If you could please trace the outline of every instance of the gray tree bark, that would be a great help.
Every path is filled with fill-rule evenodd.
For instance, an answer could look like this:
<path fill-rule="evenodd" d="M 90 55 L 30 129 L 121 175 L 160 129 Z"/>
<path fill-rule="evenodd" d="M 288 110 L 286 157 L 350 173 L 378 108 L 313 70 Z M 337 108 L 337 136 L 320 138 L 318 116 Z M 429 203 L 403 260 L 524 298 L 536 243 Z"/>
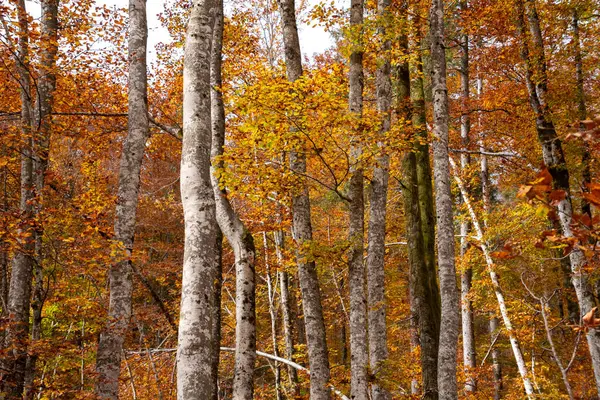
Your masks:
<path fill-rule="evenodd" d="M 98 377 L 96 381 L 96 394 L 103 399 L 118 399 L 120 365 L 124 342 L 131 316 L 133 284 L 132 279 L 131 256 L 133 251 L 141 167 L 149 130 L 147 102 L 147 78 L 146 55 L 147 36 L 146 5 L 145 0 L 130 0 L 129 7 L 130 22 L 128 43 L 129 59 L 128 104 L 128 133 L 124 142 L 121 156 L 114 229 L 116 241 L 120 242 L 123 248 L 122 258 L 110 266 L 108 279 L 110 286 L 108 320 L 100 336 L 97 353 L 96 370 Z"/>
<path fill-rule="evenodd" d="M 463 366 L 466 378 L 465 381 L 465 392 L 474 392 L 476 389 L 476 381 L 473 375 L 474 370 L 476 366 L 476 358 L 475 339 L 473 323 L 473 309 L 470 294 L 472 283 L 473 272 L 471 266 L 465 266 L 461 274 L 461 302 L 462 324 L 463 356 Z M 460 78 L 461 89 L 460 93 L 462 106 L 460 121 L 462 146 L 466 151 L 470 141 L 470 131 L 471 125 L 469 109 L 470 94 L 469 53 L 469 37 L 464 26 L 460 38 L 461 55 Z M 468 240 L 469 226 L 468 219 L 463 218 L 460 227 L 460 255 L 462 259 L 468 249 Z M 461 153 L 461 170 L 466 172 L 471 162 L 469 153 Z M 468 9 L 467 1 L 462 0 L 460 4 L 461 11 L 465 13 Z"/>
<path fill-rule="evenodd" d="M 465 187 L 457 172 L 457 168 L 452 159 L 448 159 L 453 169 L 455 180 L 468 210 L 475 233 L 475 238 L 480 242 L 480 246 L 486 262 L 487 268 L 494 290 L 498 304 L 509 339 L 515 360 L 523 383 L 524 389 L 528 399 L 534 399 L 533 387 L 531 382 L 520 346 L 519 340 L 515 334 L 504 297 L 503 292 L 500 286 L 499 278 L 495 270 L 493 261 L 489 252 L 487 244 L 483 240 L 483 231 L 473 208 L 468 197 Z"/>
<path fill-rule="evenodd" d="M 581 122 L 587 118 L 587 110 L 585 97 L 584 84 L 583 61 L 581 46 L 579 26 L 579 11 L 577 7 L 574 7 L 572 13 L 572 20 L 571 25 L 573 32 L 573 43 L 575 55 L 576 79 L 576 92 L 578 111 L 578 116 L 580 123 L 580 130 L 585 130 L 585 126 Z M 589 143 L 584 141 L 582 152 L 582 178 L 583 190 L 589 192 L 588 186 L 591 182 L 591 168 L 590 164 L 592 159 L 590 152 Z M 591 205 L 583 198 L 581 206 L 582 213 L 592 218 Z M 597 282 L 596 287 L 597 292 L 599 292 L 600 285 Z"/>
<path fill-rule="evenodd" d="M 213 389 L 212 400 L 219 400 L 219 373 L 220 355 L 221 333 L 221 310 L 222 288 L 222 257 L 223 235 L 219 228 L 217 230 L 215 249 L 216 277 L 214 281 L 214 301 L 212 314 L 213 322 L 212 329 L 213 351 L 213 358 L 211 376 L 213 384 L 212 389 Z"/>
<path fill-rule="evenodd" d="M 45 183 L 45 178 L 49 163 L 49 155 L 53 101 L 53 96 L 56 86 L 56 61 L 58 49 L 58 0 L 43 0 L 41 4 L 41 39 L 44 44 L 41 49 L 40 65 L 37 86 L 37 100 L 34 108 L 35 119 L 34 128 L 37 132 L 34 136 L 35 157 L 33 163 L 33 170 L 36 194 L 39 198 L 34 207 L 35 215 L 39 215 L 43 210 L 42 196 Z M 43 257 L 42 240 L 44 228 L 40 222 L 35 228 L 35 259 L 33 272 L 35 285 L 33 289 L 31 339 L 35 342 L 41 338 L 42 310 L 46 294 L 43 276 Z M 27 400 L 33 395 L 32 387 L 37 359 L 37 354 L 31 354 L 27 359 L 24 396 Z"/>
<path fill-rule="evenodd" d="M 544 46 L 539 18 L 534 0 L 517 0 L 517 24 L 521 38 L 521 57 L 525 64 L 525 74 L 531 107 L 536 117 L 536 127 L 539 141 L 542 148 L 543 160 L 553 179 L 552 185 L 553 189 L 565 191 L 566 197 L 558 203 L 557 207 L 562 235 L 568 238 L 574 237 L 571 227 L 573 211 L 570 193 L 569 172 L 562 147 L 562 143 L 556 132 L 547 100 L 548 83 L 546 59 L 544 53 Z M 595 301 L 592 290 L 588 282 L 588 276 L 582 269 L 586 262 L 585 256 L 581 250 L 575 247 L 569 254 L 569 259 L 571 264 L 572 280 L 582 317 L 594 307 Z M 590 329 L 586 335 L 597 388 L 600 397 L 600 333 L 598 329 Z M 533 49 L 530 53 L 530 43 Z M 525 22 L 527 16 L 527 28 Z"/>
<path fill-rule="evenodd" d="M 233 208 L 227 197 L 225 190 L 220 188 L 219 175 L 219 170 L 223 168 L 222 162 L 216 161 L 213 165 L 211 176 L 216 206 L 216 218 L 221 230 L 233 248 L 236 268 L 236 345 L 233 390 L 233 398 L 237 400 L 247 400 L 253 398 L 253 384 L 256 353 L 255 277 L 255 247 L 253 237 Z M 222 0 L 218 0 L 219 11 L 215 14 L 215 27 L 211 68 L 212 87 L 211 94 L 212 129 L 212 158 L 223 155 L 225 140 L 225 116 L 221 88 L 222 84 L 221 71 L 221 58 L 223 21 Z"/>
<path fill-rule="evenodd" d="M 224 117 L 224 109 L 221 89 L 222 85 L 222 55 L 224 23 L 223 0 L 213 0 L 213 7 L 212 11 L 213 25 L 211 49 L 210 71 L 211 89 L 211 133 L 212 137 L 211 152 L 211 158 L 219 154 L 219 150 L 215 144 L 215 136 L 224 137 L 225 124 Z M 220 396 L 218 392 L 221 332 L 221 302 L 222 280 L 222 258 L 223 236 L 221 229 L 217 226 L 217 232 L 215 245 L 216 269 L 217 277 L 216 275 L 214 290 L 213 321 L 212 330 L 214 350 L 213 354 L 212 377 L 214 383 L 212 399 L 218 400 Z"/>
<path fill-rule="evenodd" d="M 369 362 L 370 372 L 375 378 L 371 388 L 371 399 L 376 400 L 386 400 L 391 398 L 390 394 L 380 383 L 381 373 L 388 355 L 386 327 L 385 278 L 385 247 L 386 211 L 389 171 L 389 160 L 384 143 L 380 141 L 378 145 L 380 153 L 376 165 L 373 169 L 373 176 L 371 181 L 370 204 L 368 236 L 367 273 L 368 314 Z M 380 134 L 384 137 L 390 128 L 391 116 L 391 97 L 390 58 L 391 40 L 386 37 L 386 29 L 390 15 L 388 9 L 390 5 L 390 0 L 379 0 L 377 4 L 377 14 L 380 19 L 378 33 L 383 40 L 380 52 L 376 74 L 376 86 L 377 108 L 381 115 L 381 124 Z"/>
<path fill-rule="evenodd" d="M 294 350 L 293 327 L 292 323 L 293 319 L 291 307 L 291 298 L 288 272 L 283 270 L 284 266 L 283 251 L 285 244 L 283 231 L 279 230 L 274 233 L 274 239 L 278 264 L 281 270 L 278 273 L 280 288 L 280 303 L 282 311 L 283 328 L 283 332 L 285 347 L 285 355 L 288 360 L 294 361 Z M 299 395 L 298 378 L 296 369 L 288 365 L 288 378 L 291 391 L 295 395 Z"/>
<path fill-rule="evenodd" d="M 491 348 L 493 378 L 494 386 L 494 400 L 500 400 L 503 388 L 502 366 L 500 362 L 500 353 L 497 346 L 495 345 L 499 334 L 498 324 L 498 318 L 492 314 L 489 321 L 490 344 Z M 479 145 L 481 154 L 480 159 L 480 174 L 483 209 L 483 226 L 487 229 L 487 217 L 490 211 L 491 203 L 488 163 L 487 157 L 484 153 L 485 149 L 482 139 Z M 481 81 L 478 81 L 478 94 L 481 95 Z"/>
<path fill-rule="evenodd" d="M 351 142 L 350 157 L 351 163 L 348 193 L 349 201 L 349 239 L 350 243 L 349 264 L 350 327 L 351 379 L 351 398 L 358 400 L 367 400 L 369 395 L 368 386 L 368 370 L 369 362 L 367 330 L 367 305 L 365 289 L 365 269 L 363 260 L 364 248 L 364 181 L 361 157 L 362 151 L 360 144 L 360 129 L 356 129 L 351 135 Z M 353 48 L 350 58 L 349 75 L 349 110 L 359 121 L 362 117 L 363 105 L 363 92 L 364 82 L 362 41 L 359 33 L 359 42 L 350 44 Z M 364 8 L 363 0 L 351 0 L 350 19 L 350 27 L 358 31 L 362 29 Z"/>
<path fill-rule="evenodd" d="M 123 344 L 131 315 L 131 299 L 133 287 L 132 281 L 131 260 L 135 230 L 135 222 L 140 180 L 140 173 L 148 132 L 146 52 L 147 33 L 145 1 L 130 1 L 129 9 L 130 17 L 129 46 L 129 67 L 128 134 L 123 146 L 119 175 L 119 183 L 115 216 L 115 239 L 122 243 L 125 259 L 114 263 L 109 270 L 110 295 L 109 304 L 109 319 L 100 337 L 98 347 L 96 368 L 98 375 L 96 392 L 100 398 L 118 399 L 118 382 Z"/>
<path fill-rule="evenodd" d="M 330 399 L 330 391 L 328 384 L 330 377 L 327 342 L 319 285 L 315 262 L 308 260 L 304 244 L 312 240 L 312 231 L 310 201 L 308 193 L 308 187 L 305 182 L 299 192 L 292 197 L 292 222 L 293 236 L 297 246 L 297 258 L 299 282 L 301 291 L 310 369 L 310 399 L 315 400 Z M 283 34 L 287 75 L 289 81 L 293 82 L 299 78 L 302 74 L 301 54 L 297 29 L 294 0 L 278 0 L 283 26 Z M 306 159 L 304 153 L 290 152 L 290 169 L 295 173 L 302 176 L 306 173 Z"/>
<path fill-rule="evenodd" d="M 17 4 L 18 26 L 19 26 L 15 60 L 17 66 L 20 89 L 21 113 L 20 119 L 23 142 L 21 161 L 20 182 L 20 214 L 25 223 L 18 227 L 19 245 L 12 259 L 12 269 L 10 277 L 7 309 L 8 313 L 8 324 L 5 338 L 8 355 L 2 363 L 2 392 L 7 393 L 8 397 L 21 398 L 23 393 L 27 355 L 29 328 L 31 286 L 33 271 L 35 244 L 35 232 L 30 222 L 34 216 L 34 208 L 33 201 L 35 197 L 33 166 L 34 151 L 33 130 L 33 118 L 29 54 L 29 24 L 24 0 L 19 0 Z"/>
<path fill-rule="evenodd" d="M 423 75 L 423 65 L 420 60 L 410 67 L 413 77 L 410 82 L 410 99 L 412 115 L 412 124 L 416 132 L 415 156 L 418 193 L 417 197 L 420 220 L 420 225 L 422 248 L 420 255 L 413 268 L 415 276 L 411 273 L 411 278 L 414 286 L 411 290 L 411 301 L 413 309 L 413 318 L 418 328 L 418 339 L 421 349 L 421 373 L 424 398 L 434 400 L 438 398 L 437 375 L 437 363 L 439 344 L 440 320 L 440 301 L 439 288 L 436 277 L 435 248 L 435 231 L 432 181 L 426 123 Z M 419 19 L 414 19 L 416 41 L 410 44 L 410 50 L 422 55 L 420 24 Z M 399 83 L 403 82 L 402 73 L 398 79 Z"/>
<path fill-rule="evenodd" d="M 445 399 L 457 399 L 456 366 L 457 344 L 460 319 L 459 308 L 459 296 L 456 283 L 454 232 L 453 225 L 453 216 L 448 149 L 448 94 L 446 82 L 446 66 L 444 36 L 444 17 L 443 0 L 433 0 L 430 10 L 430 21 L 432 72 L 433 110 L 433 135 L 435 201 L 437 213 L 437 241 L 441 304 L 441 311 L 440 340 L 438 358 L 438 387 L 440 398 Z"/>
<path fill-rule="evenodd" d="M 489 324 L 490 337 L 491 339 L 490 344 L 492 347 L 491 353 L 492 357 L 492 367 L 494 382 L 494 400 L 498 400 L 502 397 L 501 395 L 503 388 L 502 367 L 499 360 L 500 356 L 497 348 L 495 345 L 494 340 L 495 336 L 499 334 L 498 327 L 498 318 L 494 315 L 490 317 Z"/>
<path fill-rule="evenodd" d="M 213 283 L 217 276 L 218 268 L 215 254 L 218 229 L 216 221 L 215 200 L 211 183 L 210 158 L 212 136 L 210 94 L 210 64 L 212 25 L 208 0 L 195 0 L 191 6 L 184 51 L 183 135 L 180 183 L 185 225 L 185 236 L 181 300 L 177 355 L 177 395 L 180 400 L 202 400 L 210 398 L 215 391 L 213 364 L 215 359 L 214 316 L 215 292 Z"/>

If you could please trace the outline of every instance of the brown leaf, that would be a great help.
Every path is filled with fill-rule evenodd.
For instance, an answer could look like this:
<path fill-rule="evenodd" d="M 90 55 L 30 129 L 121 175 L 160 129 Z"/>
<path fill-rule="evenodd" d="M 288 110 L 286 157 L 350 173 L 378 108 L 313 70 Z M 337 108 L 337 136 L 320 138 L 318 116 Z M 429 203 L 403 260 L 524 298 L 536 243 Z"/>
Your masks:
<path fill-rule="evenodd" d="M 600 326 L 600 318 L 595 318 L 595 313 L 598 307 L 594 307 L 582 318 L 584 326 L 588 328 L 595 328 L 599 326 Z"/>
<path fill-rule="evenodd" d="M 598 207 L 600 207 L 600 197 L 596 196 L 595 193 L 583 193 L 583 197 L 589 202 L 595 206 Z"/>

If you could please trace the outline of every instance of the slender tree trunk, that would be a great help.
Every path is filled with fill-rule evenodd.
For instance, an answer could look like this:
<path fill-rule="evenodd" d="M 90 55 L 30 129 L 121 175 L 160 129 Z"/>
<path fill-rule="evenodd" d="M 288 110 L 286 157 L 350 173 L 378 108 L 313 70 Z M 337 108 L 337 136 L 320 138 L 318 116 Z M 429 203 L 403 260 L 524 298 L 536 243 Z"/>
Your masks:
<path fill-rule="evenodd" d="M 277 285 L 273 283 L 271 271 L 271 267 L 268 256 L 268 245 L 267 232 L 263 232 L 263 238 L 264 260 L 266 272 L 265 280 L 267 284 L 267 292 L 271 330 L 271 338 L 273 349 L 273 355 L 279 358 L 279 348 L 277 336 L 278 331 L 277 328 L 277 310 L 276 303 Z M 275 362 L 273 367 L 275 378 L 275 391 L 277 400 L 283 400 L 283 393 L 281 385 L 281 367 L 279 362 Z"/>
<path fill-rule="evenodd" d="M 215 245 L 218 234 L 216 219 L 215 201 L 211 180 L 210 163 L 211 143 L 210 60 L 213 25 L 210 16 L 210 2 L 206 0 L 195 0 L 191 6 L 184 51 L 183 139 L 180 182 L 185 224 L 185 239 L 177 357 L 177 395 L 180 400 L 202 400 L 211 398 L 216 390 L 213 368 L 215 358 L 214 317 L 215 296 L 214 283 L 218 270 Z"/>
<path fill-rule="evenodd" d="M 439 343 L 440 321 L 440 301 L 439 288 L 436 277 L 435 248 L 435 234 L 432 181 L 426 124 L 423 73 L 423 66 L 421 62 L 417 62 L 411 67 L 414 77 L 410 82 L 410 99 L 412 111 L 412 124 L 415 130 L 416 141 L 415 146 L 416 168 L 418 191 L 418 205 L 420 217 L 420 226 L 422 245 L 422 251 L 418 268 L 415 272 L 421 274 L 417 281 L 422 288 L 413 290 L 414 294 L 411 302 L 415 303 L 416 319 L 421 350 L 421 369 L 423 392 L 424 398 L 434 400 L 438 398 L 438 383 L 437 366 Z M 415 18 L 416 30 L 414 43 L 409 44 L 411 49 L 421 55 L 420 22 Z M 415 298 L 419 291 L 421 300 Z M 400 74 L 399 83 L 403 81 Z"/>
<path fill-rule="evenodd" d="M 253 384 L 256 353 L 255 277 L 255 249 L 253 237 L 233 208 L 227 197 L 226 192 L 220 188 L 218 175 L 223 166 L 222 162 L 216 162 L 211 175 L 216 205 L 216 217 L 220 228 L 232 247 L 234 252 L 236 268 L 236 349 L 233 388 L 233 397 L 237 400 L 248 400 L 253 398 Z M 223 155 L 225 139 L 225 129 L 224 106 L 220 89 L 222 85 L 221 72 L 221 58 L 223 22 L 222 1 L 219 1 L 219 11 L 217 17 L 220 21 L 214 26 L 219 32 L 214 33 L 213 54 L 211 65 L 212 85 L 211 95 L 212 123 L 212 158 Z"/>
<path fill-rule="evenodd" d="M 454 176 L 469 213 L 472 225 L 475 231 L 475 237 L 479 242 L 487 265 L 487 269 L 490 276 L 498 304 L 511 345 L 515 359 L 524 387 L 527 397 L 530 399 L 534 398 L 533 387 L 529 378 L 527 369 L 517 336 L 516 337 L 500 285 L 499 278 L 495 270 L 494 263 L 488 250 L 487 244 L 483 240 L 483 232 L 463 184 L 457 173 L 457 169 L 452 159 L 449 159 L 454 171 Z"/>
<path fill-rule="evenodd" d="M 304 244 L 312 240 L 312 231 L 310 201 L 307 186 L 304 182 L 301 190 L 292 197 L 292 222 L 293 234 L 297 247 L 297 257 L 299 284 L 301 289 L 310 371 L 310 400 L 330 399 L 330 390 L 328 384 L 330 377 L 327 343 L 320 291 L 315 262 L 308 259 Z M 283 26 L 283 34 L 287 75 L 289 81 L 294 82 L 302 75 L 301 55 L 296 20 L 294 0 L 278 0 Z M 290 152 L 290 170 L 299 175 L 304 175 L 306 171 L 306 159 L 304 153 Z"/>
<path fill-rule="evenodd" d="M 36 195 L 38 199 L 35 205 L 34 211 L 36 216 L 40 215 L 43 209 L 43 191 L 45 183 L 45 178 L 49 163 L 49 152 L 51 129 L 51 116 L 53 105 L 53 96 L 56 86 L 56 74 L 55 70 L 58 47 L 58 0 L 43 0 L 41 4 L 42 13 L 41 20 L 41 39 L 44 44 L 41 50 L 41 63 L 37 85 L 37 98 L 35 122 L 34 148 L 35 155 L 33 163 L 33 171 Z M 42 309 L 47 294 L 44 287 L 43 268 L 43 253 L 42 242 L 44 226 L 39 221 L 35 230 L 35 259 L 33 272 L 34 278 L 33 300 L 31 305 L 33 313 L 31 332 L 31 339 L 35 342 L 41 338 Z M 27 359 L 24 396 L 27 400 L 33 396 L 32 386 L 34 378 L 37 355 L 32 353 Z"/>
<path fill-rule="evenodd" d="M 129 7 L 130 20 L 129 35 L 128 127 L 128 133 L 123 145 L 119 173 L 119 182 L 115 215 L 115 240 L 123 246 L 122 259 L 114 263 L 109 270 L 109 279 L 110 287 L 108 320 L 100 336 L 98 346 L 96 368 L 98 375 L 96 382 L 96 392 L 99 397 L 105 399 L 117 399 L 119 390 L 119 377 L 123 345 L 131 316 L 133 284 L 132 279 L 131 257 L 133 250 L 141 168 L 148 132 L 147 83 L 146 51 L 147 37 L 146 6 L 145 0 L 130 0 Z"/>
<path fill-rule="evenodd" d="M 490 343 L 491 348 L 492 364 L 494 387 L 494 400 L 500 400 L 503 387 L 502 366 L 500 363 L 500 356 L 499 351 L 495 343 L 499 334 L 498 325 L 498 319 L 495 315 L 491 315 L 489 321 Z M 488 163 L 487 156 L 484 154 L 485 148 L 480 138 L 479 148 L 481 153 L 480 160 L 480 175 L 482 195 L 483 211 L 483 227 L 487 229 L 487 220 L 491 205 Z M 478 81 L 478 94 L 481 95 L 481 81 Z"/>
<path fill-rule="evenodd" d="M 360 161 L 362 150 L 360 143 L 360 128 L 355 129 L 351 137 L 350 157 L 351 161 L 349 187 L 348 191 L 349 199 L 349 237 L 350 243 L 349 266 L 350 325 L 351 381 L 351 398 L 359 400 L 368 400 L 368 366 L 369 361 L 367 335 L 367 314 L 365 284 L 365 271 L 363 259 L 364 249 L 364 186 L 363 169 Z M 362 39 L 357 43 L 352 43 L 353 49 L 350 56 L 349 77 L 349 106 L 350 112 L 358 121 L 358 127 L 362 118 L 364 81 Z M 356 30 L 361 30 L 363 21 L 363 0 L 351 0 L 350 21 L 351 27 Z"/>
<path fill-rule="evenodd" d="M 277 260 L 281 270 L 278 272 L 280 288 L 280 302 L 282 310 L 283 327 L 284 331 L 285 353 L 287 359 L 294 362 L 294 348 L 291 303 L 291 296 L 289 286 L 289 276 L 287 271 L 283 270 L 284 266 L 283 252 L 284 246 L 284 233 L 282 230 L 274 232 L 274 240 L 276 248 Z M 296 369 L 288 365 L 288 378 L 291 391 L 297 396 L 299 393 L 298 378 Z"/>
<path fill-rule="evenodd" d="M 500 400 L 503 387 L 502 368 L 499 358 L 500 355 L 496 345 L 495 346 L 496 337 L 499 333 L 499 326 L 498 319 L 495 315 L 491 315 L 489 322 L 490 344 L 492 347 L 491 351 L 492 361 L 492 367 L 494 382 L 494 400 Z"/>
<path fill-rule="evenodd" d="M 446 82 L 446 69 L 443 0 L 433 0 L 430 11 L 431 53 L 432 61 L 433 119 L 434 143 L 433 141 L 434 163 L 435 201 L 437 213 L 437 243 L 441 301 L 441 319 L 440 340 L 438 358 L 438 387 L 440 398 L 445 399 L 457 399 L 456 366 L 456 359 L 458 335 L 460 319 L 459 308 L 459 296 L 456 283 L 454 230 L 453 225 L 453 216 L 448 149 L 448 94 Z"/>
<path fill-rule="evenodd" d="M 539 19 L 534 0 L 517 0 L 517 23 L 521 37 L 521 55 L 526 67 L 526 81 L 529 94 L 531 107 L 536 117 L 536 126 L 544 162 L 553 179 L 552 185 L 554 190 L 561 190 L 566 194 L 565 198 L 558 202 L 557 208 L 562 235 L 569 239 L 574 237 L 571 227 L 573 213 L 570 193 L 569 172 L 562 147 L 562 143 L 556 132 L 547 100 L 547 76 L 543 42 Z M 585 256 L 581 250 L 576 247 L 569 253 L 573 283 L 579 305 L 581 317 L 595 306 L 595 300 L 586 274 L 582 269 L 586 262 Z M 600 332 L 596 329 L 590 329 L 586 335 L 594 373 L 597 389 L 600 396 Z M 531 42 L 533 50 L 531 56 L 528 43 Z M 525 15 L 527 18 L 529 33 L 525 24 Z"/>
<path fill-rule="evenodd" d="M 22 149 L 20 179 L 20 214 L 24 223 L 18 227 L 19 242 L 12 261 L 12 269 L 10 277 L 8 301 L 8 325 L 6 331 L 6 347 L 8 351 L 8 357 L 3 361 L 2 372 L 2 392 L 7 393 L 8 398 L 21 398 L 23 393 L 28 345 L 31 287 L 33 271 L 35 244 L 35 233 L 31 223 L 34 216 L 34 204 L 35 194 L 33 168 L 34 146 L 32 134 L 33 119 L 29 57 L 29 36 L 28 15 L 26 11 L 24 0 L 19 0 L 17 4 L 18 22 L 19 26 L 17 52 L 15 63 L 18 67 L 21 107 L 21 129 L 23 141 Z"/>
<path fill-rule="evenodd" d="M 465 392 L 474 392 L 476 389 L 476 382 L 473 375 L 476 363 L 475 337 L 473 323 L 473 309 L 470 294 L 473 274 L 472 269 L 469 265 L 464 265 L 461 275 L 461 300 L 462 322 L 463 356 L 463 366 L 465 373 Z M 469 53 L 469 37 L 466 31 L 466 27 L 462 27 L 464 31 L 460 36 L 461 58 L 460 77 L 461 89 L 460 93 L 461 99 L 461 115 L 460 119 L 461 131 L 461 140 L 464 150 L 468 148 L 470 140 L 470 131 L 471 125 L 469 109 L 470 94 Z M 468 242 L 469 224 L 467 219 L 463 218 L 460 225 L 460 255 L 463 260 L 469 247 Z M 467 171 L 471 161 L 468 153 L 461 153 L 461 168 L 463 172 Z M 467 1 L 462 0 L 460 3 L 461 12 L 466 13 L 468 9 Z"/>
<path fill-rule="evenodd" d="M 211 370 L 213 386 L 212 387 L 213 391 L 211 399 L 214 400 L 219 400 L 219 373 L 221 332 L 221 311 L 222 276 L 222 256 L 223 234 L 217 227 L 217 232 L 215 244 L 216 272 L 216 277 L 214 281 L 214 303 L 212 306 L 212 315 L 213 321 L 212 326 L 213 354 L 212 371 Z"/>
<path fill-rule="evenodd" d="M 216 136 L 224 138 L 225 123 L 224 118 L 224 108 L 221 89 L 222 85 L 222 56 L 224 21 L 223 0 L 213 0 L 212 7 L 213 28 L 212 36 L 210 66 L 211 98 L 211 133 L 212 137 L 211 150 L 211 158 L 219 154 L 219 149 L 217 149 L 214 142 Z M 223 233 L 217 225 L 216 230 L 217 232 L 215 245 L 216 269 L 217 274 L 214 285 L 213 323 L 212 327 L 213 343 L 214 347 L 213 352 L 214 357 L 212 367 L 213 391 L 212 400 L 219 400 L 219 375 L 221 328 L 221 296 L 223 279 L 222 276 L 222 261 Z"/>
<path fill-rule="evenodd" d="M 389 171 L 389 158 L 382 141 L 378 145 L 380 152 L 377 163 L 373 170 L 373 176 L 371 183 L 368 241 L 367 272 L 368 309 L 369 361 L 370 372 L 375 378 L 371 390 L 371 400 L 384 400 L 391 399 L 391 395 L 380 383 L 384 363 L 388 356 L 386 327 L 385 286 L 385 249 L 386 211 Z M 390 129 L 391 115 L 391 93 L 390 60 L 391 40 L 386 37 L 386 29 L 391 16 L 388 11 L 390 0 L 379 0 L 377 4 L 377 12 L 380 19 L 378 33 L 383 41 L 378 62 L 378 68 L 376 74 L 377 109 L 381 114 L 381 135 L 385 136 Z"/>
<path fill-rule="evenodd" d="M 562 379 L 566 390 L 570 400 L 574 400 L 575 398 L 568 378 L 567 371 L 563 365 L 553 340 L 551 328 L 549 324 L 548 317 L 546 310 L 548 304 L 548 300 L 543 296 L 536 299 L 540 302 L 541 314 L 543 321 L 547 339 L 551 349 L 553 357 L 561 374 Z M 530 294 L 534 297 L 532 292 L 530 290 Z"/>

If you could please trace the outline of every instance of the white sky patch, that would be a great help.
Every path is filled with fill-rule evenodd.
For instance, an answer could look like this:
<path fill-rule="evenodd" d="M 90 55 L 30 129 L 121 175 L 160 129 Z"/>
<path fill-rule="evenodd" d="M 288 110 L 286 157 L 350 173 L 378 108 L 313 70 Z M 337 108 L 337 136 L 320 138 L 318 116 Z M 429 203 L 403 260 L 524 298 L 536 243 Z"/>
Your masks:
<path fill-rule="evenodd" d="M 300 42 L 303 58 L 306 57 L 312 59 L 314 55 L 322 53 L 333 45 L 333 41 L 331 35 L 320 26 L 313 26 L 300 22 L 299 27 Z M 150 63 L 156 59 L 156 53 L 155 46 L 159 43 L 170 43 L 172 39 L 167 29 L 161 26 L 158 16 L 163 10 L 164 2 L 155 0 L 147 0 L 148 38 L 148 61 Z M 96 4 L 101 5 L 105 5 L 111 8 L 115 7 L 120 8 L 128 8 L 128 0 L 98 0 Z M 27 11 L 36 19 L 40 17 L 41 13 L 39 2 L 27 0 L 26 5 Z M 309 7 L 313 7 L 321 2 L 321 0 L 309 0 Z M 337 0 L 337 4 L 342 1 Z"/>

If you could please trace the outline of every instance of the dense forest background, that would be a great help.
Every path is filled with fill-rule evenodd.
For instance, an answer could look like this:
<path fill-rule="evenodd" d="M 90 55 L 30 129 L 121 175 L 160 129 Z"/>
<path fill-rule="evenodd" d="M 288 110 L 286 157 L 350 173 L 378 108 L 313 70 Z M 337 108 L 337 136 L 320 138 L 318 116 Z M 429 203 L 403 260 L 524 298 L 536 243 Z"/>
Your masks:
<path fill-rule="evenodd" d="M 148 50 L 146 0 L 130 0 L 128 9 L 111 8 L 90 0 L 3 1 L 0 12 L 0 398 L 53 399 L 373 399 L 594 399 L 600 394 L 599 238 L 600 72 L 600 4 L 595 0 L 381 0 L 309 3 L 302 0 L 165 0 L 159 18 L 170 37 Z M 310 57 L 301 53 L 297 24 L 322 26 L 333 37 L 330 49 Z"/>

